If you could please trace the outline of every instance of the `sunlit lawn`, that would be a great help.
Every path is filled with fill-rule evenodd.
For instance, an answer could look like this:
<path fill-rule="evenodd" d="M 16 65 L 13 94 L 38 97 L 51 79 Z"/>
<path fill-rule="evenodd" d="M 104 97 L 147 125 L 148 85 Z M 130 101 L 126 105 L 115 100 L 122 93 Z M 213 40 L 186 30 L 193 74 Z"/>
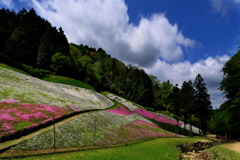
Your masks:
<path fill-rule="evenodd" d="M 238 153 L 229 149 L 231 149 L 231 144 L 224 144 L 222 145 L 213 146 L 213 147 L 208 149 L 208 151 L 210 151 L 214 153 L 215 154 L 215 158 L 218 159 L 222 159 L 226 160 L 224 159 L 235 160 L 239 160 L 240 158 L 240 153 Z"/>
<path fill-rule="evenodd" d="M 155 139 L 131 145 L 127 145 L 119 147 L 108 148 L 96 149 L 87 150 L 83 151 L 79 151 L 63 153 L 45 155 L 33 156 L 22 158 L 20 159 L 33 160 L 41 160 L 45 159 L 52 160 L 63 160 L 61 159 L 68 160 L 76 160 L 80 159 L 87 160 L 142 160 L 140 159 L 149 160 L 177 160 L 179 155 L 179 154 L 175 146 L 179 143 L 183 143 L 194 142 L 203 138 L 157 138 L 159 139 Z"/>

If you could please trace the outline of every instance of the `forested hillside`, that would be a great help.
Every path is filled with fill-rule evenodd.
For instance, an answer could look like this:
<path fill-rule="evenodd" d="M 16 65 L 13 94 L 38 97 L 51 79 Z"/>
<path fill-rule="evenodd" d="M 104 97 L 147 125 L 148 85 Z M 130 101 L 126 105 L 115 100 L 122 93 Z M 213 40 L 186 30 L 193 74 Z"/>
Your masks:
<path fill-rule="evenodd" d="M 178 120 L 183 120 L 184 122 L 193 124 L 199 127 L 205 131 L 207 130 L 207 123 L 210 119 L 212 112 L 212 108 L 209 95 L 207 91 L 206 85 L 201 75 L 197 76 L 194 82 L 188 81 L 183 82 L 181 89 L 178 85 L 174 85 L 169 82 L 160 82 L 155 75 L 149 75 L 142 69 L 131 65 L 127 65 L 115 58 L 113 58 L 101 48 L 96 49 L 82 44 L 69 44 L 63 29 L 54 27 L 46 20 L 37 15 L 33 8 L 28 11 L 24 9 L 17 13 L 3 8 L 0 11 L 0 62 L 8 64 L 21 69 L 36 77 L 43 78 L 52 75 L 60 75 L 70 77 L 84 82 L 93 86 L 98 91 L 102 91 L 106 90 L 131 100 L 151 110 L 160 111 L 165 111 L 173 116 Z"/>
<path fill-rule="evenodd" d="M 211 121 L 211 127 L 216 133 L 224 135 L 224 134 L 229 137 L 240 137 L 240 84 L 240 50 L 238 50 L 238 52 L 226 62 L 222 70 L 224 74 L 223 80 L 221 82 L 220 90 L 224 93 L 227 99 L 220 107 L 219 109 L 215 111 L 215 114 Z"/>

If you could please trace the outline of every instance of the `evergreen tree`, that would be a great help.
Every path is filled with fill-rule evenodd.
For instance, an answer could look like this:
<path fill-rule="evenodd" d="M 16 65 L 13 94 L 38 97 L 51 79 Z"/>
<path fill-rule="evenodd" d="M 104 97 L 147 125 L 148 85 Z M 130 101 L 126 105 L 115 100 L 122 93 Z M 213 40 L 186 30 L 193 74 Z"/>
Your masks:
<path fill-rule="evenodd" d="M 60 52 L 62 54 L 66 56 L 70 56 L 70 50 L 67 38 L 64 33 L 64 32 L 60 26 L 57 36 L 58 37 L 55 37 L 57 41 L 57 45 L 56 52 Z"/>
<path fill-rule="evenodd" d="M 207 130 L 207 122 L 209 121 L 212 114 L 212 108 L 210 98 L 210 94 L 209 96 L 208 91 L 203 79 L 200 74 L 198 74 L 194 82 L 194 86 L 196 90 L 196 115 L 198 119 L 199 117 L 200 123 L 200 127 L 203 131 L 205 134 Z"/>
<path fill-rule="evenodd" d="M 171 94 L 169 96 L 170 106 L 169 108 L 170 112 L 174 113 L 174 114 L 178 116 L 175 117 L 177 121 L 179 121 L 181 116 L 180 99 L 180 87 L 179 89 L 177 83 L 173 88 Z"/>
<path fill-rule="evenodd" d="M 186 124 L 188 122 L 190 125 L 191 127 L 192 121 L 192 117 L 193 119 L 196 109 L 196 103 L 195 98 L 196 100 L 195 94 L 195 90 L 191 81 L 186 82 L 185 80 L 182 85 L 182 87 L 180 91 L 180 104 L 181 112 L 183 116 L 184 124 Z"/>
<path fill-rule="evenodd" d="M 57 37 L 58 33 L 56 28 L 49 27 L 41 39 L 41 42 L 38 51 L 37 63 L 38 67 L 44 69 L 49 70 L 52 62 L 52 56 L 56 53 L 57 45 Z"/>

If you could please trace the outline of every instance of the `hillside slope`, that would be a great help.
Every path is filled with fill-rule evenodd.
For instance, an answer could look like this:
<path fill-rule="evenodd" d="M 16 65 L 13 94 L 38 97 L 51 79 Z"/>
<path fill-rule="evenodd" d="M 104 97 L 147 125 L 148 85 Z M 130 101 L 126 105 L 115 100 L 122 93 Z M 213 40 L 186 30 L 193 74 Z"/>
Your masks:
<path fill-rule="evenodd" d="M 52 106 L 66 107 L 69 108 L 72 106 L 79 108 L 80 110 L 99 109 L 103 109 L 108 108 L 114 105 L 114 103 L 104 96 L 94 91 L 78 87 L 62 84 L 49 82 L 45 81 L 29 76 L 4 68 L 0 67 L 0 102 L 4 101 L 7 99 L 12 99 L 17 100 L 22 103 L 40 104 L 44 104 Z"/>

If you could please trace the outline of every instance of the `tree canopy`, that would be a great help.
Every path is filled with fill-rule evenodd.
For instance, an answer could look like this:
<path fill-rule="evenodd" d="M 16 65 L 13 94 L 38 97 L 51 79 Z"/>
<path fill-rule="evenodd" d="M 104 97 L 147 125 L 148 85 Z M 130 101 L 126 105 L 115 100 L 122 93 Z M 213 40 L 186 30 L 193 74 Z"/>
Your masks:
<path fill-rule="evenodd" d="M 225 135 L 226 134 L 230 135 L 234 137 L 240 137 L 240 84 L 240 50 L 238 50 L 237 53 L 226 62 L 222 70 L 223 74 L 223 78 L 220 84 L 220 89 L 225 95 L 227 99 L 220 107 L 216 112 L 211 122 L 211 128 L 219 134 Z M 220 126 L 225 126 L 223 127 Z"/>

